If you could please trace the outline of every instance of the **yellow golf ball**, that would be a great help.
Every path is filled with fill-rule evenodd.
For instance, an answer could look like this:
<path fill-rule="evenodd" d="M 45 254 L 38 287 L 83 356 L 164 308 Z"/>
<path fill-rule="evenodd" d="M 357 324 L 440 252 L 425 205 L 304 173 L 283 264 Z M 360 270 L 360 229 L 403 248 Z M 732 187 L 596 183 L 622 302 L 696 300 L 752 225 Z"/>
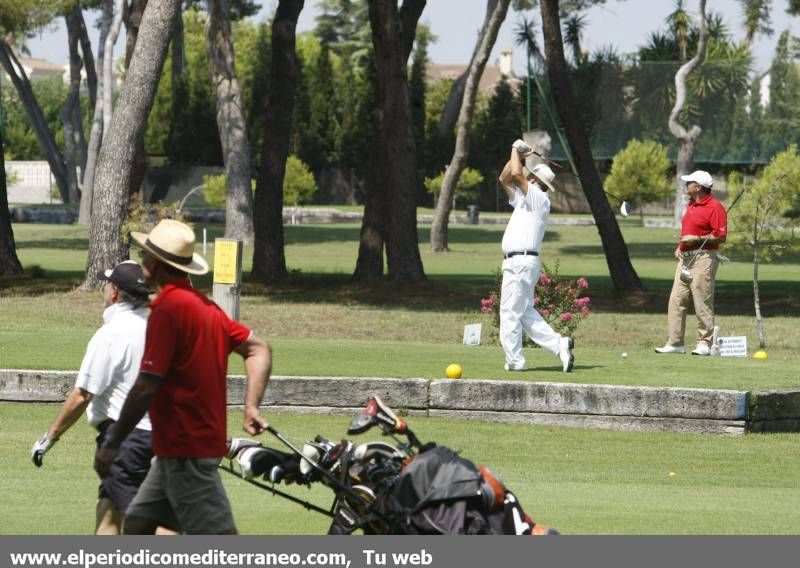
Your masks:
<path fill-rule="evenodd" d="M 755 352 L 753 356 L 754 359 L 767 359 L 768 357 L 766 352 L 762 350 L 758 350 L 760 351 Z"/>
<path fill-rule="evenodd" d="M 451 379 L 460 379 L 462 375 L 462 367 L 459 365 L 454 363 L 449 365 L 446 369 L 446 376 Z"/>

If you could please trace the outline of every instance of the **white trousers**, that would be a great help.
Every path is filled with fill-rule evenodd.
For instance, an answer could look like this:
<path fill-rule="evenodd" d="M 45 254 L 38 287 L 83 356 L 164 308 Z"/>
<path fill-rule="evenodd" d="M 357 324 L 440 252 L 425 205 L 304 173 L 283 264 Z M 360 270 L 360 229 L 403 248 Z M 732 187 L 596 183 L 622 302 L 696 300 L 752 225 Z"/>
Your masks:
<path fill-rule="evenodd" d="M 502 265 L 503 275 L 501 291 L 500 316 L 500 341 L 505 353 L 506 363 L 513 369 L 523 369 L 526 363 L 522 350 L 522 330 L 537 344 L 558 357 L 561 335 L 555 332 L 534 307 L 534 288 L 539 278 L 541 263 L 538 256 L 525 256 L 519 255 L 504 260 Z"/>

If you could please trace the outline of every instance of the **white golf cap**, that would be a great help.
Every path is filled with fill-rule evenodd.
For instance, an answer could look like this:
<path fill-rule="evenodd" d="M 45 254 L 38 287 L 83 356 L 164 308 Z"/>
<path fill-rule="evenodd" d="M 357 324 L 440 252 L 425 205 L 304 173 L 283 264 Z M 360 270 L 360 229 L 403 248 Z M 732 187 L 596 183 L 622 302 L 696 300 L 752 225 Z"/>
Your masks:
<path fill-rule="evenodd" d="M 685 182 L 695 182 L 702 186 L 706 188 L 711 189 L 713 185 L 713 180 L 711 176 L 708 172 L 701 170 L 696 170 L 690 174 L 681 176 L 681 180 Z"/>

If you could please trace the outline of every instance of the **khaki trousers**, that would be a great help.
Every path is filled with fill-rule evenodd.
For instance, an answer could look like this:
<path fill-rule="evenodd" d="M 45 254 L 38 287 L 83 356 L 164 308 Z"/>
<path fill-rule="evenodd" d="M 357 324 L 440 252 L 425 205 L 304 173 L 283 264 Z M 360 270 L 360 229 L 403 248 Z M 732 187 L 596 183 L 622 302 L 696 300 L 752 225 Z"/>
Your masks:
<path fill-rule="evenodd" d="M 668 303 L 668 345 L 683 346 L 684 342 L 686 316 L 688 307 L 693 303 L 695 312 L 698 322 L 698 343 L 704 343 L 711 346 L 714 326 L 714 309 L 715 277 L 719 262 L 716 250 L 704 250 L 692 257 L 680 260 L 677 265 L 672 289 Z M 680 280 L 680 272 L 684 264 L 688 265 L 693 277 L 691 284 L 686 284 Z"/>

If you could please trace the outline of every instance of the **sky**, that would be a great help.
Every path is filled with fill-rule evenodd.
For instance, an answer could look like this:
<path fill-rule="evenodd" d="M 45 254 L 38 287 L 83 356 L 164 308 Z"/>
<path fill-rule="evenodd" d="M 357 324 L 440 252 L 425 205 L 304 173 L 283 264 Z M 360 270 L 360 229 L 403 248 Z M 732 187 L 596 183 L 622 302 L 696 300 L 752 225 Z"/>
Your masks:
<path fill-rule="evenodd" d="M 587 13 L 588 24 L 583 39 L 584 47 L 590 51 L 613 44 L 620 54 L 632 53 L 645 43 L 650 32 L 663 28 L 667 15 L 674 10 L 675 0 L 606 0 L 605 4 L 591 8 Z M 429 56 L 433 63 L 467 63 L 472 53 L 477 34 L 485 16 L 486 0 L 428 0 L 420 21 L 427 24 L 437 37 L 436 43 L 429 47 Z M 772 0 L 772 26 L 775 32 L 771 37 L 761 37 L 754 43 L 755 69 L 762 72 L 768 68 L 780 33 L 789 27 L 795 35 L 800 35 L 800 18 L 787 16 L 786 12 L 787 0 Z M 66 63 L 66 35 L 63 22 L 58 22 L 26 42 L 32 56 L 46 59 L 54 63 Z M 521 16 L 510 10 L 499 34 L 490 62 L 495 64 L 502 48 L 514 48 L 513 63 L 516 74 L 524 75 L 524 50 L 514 44 L 514 31 Z M 739 0 L 707 0 L 707 11 L 719 13 L 736 39 L 743 39 L 741 6 Z M 298 22 L 298 31 L 308 31 L 314 27 L 314 18 L 319 13 L 317 0 L 307 0 Z M 254 19 L 272 18 L 277 0 L 264 0 L 264 8 Z M 686 0 L 686 8 L 695 15 L 699 4 L 698 0 Z M 115 50 L 115 57 L 121 56 L 124 43 L 122 33 Z M 97 44 L 97 31 L 88 21 L 93 44 Z M 93 20 L 97 13 L 89 12 L 86 20 Z M 539 11 L 533 11 L 536 21 L 540 23 Z"/>

